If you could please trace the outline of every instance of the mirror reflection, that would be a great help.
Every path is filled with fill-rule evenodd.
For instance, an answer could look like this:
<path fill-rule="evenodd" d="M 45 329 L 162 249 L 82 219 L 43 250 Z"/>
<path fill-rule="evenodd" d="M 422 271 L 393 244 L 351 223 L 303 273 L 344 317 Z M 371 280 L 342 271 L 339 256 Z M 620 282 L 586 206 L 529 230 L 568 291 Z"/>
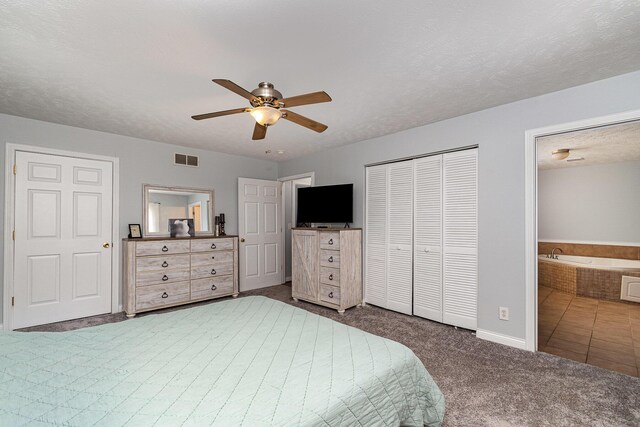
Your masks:
<path fill-rule="evenodd" d="M 212 233 L 211 219 L 213 214 L 212 197 L 212 191 L 154 187 L 146 186 L 145 190 L 146 208 L 146 234 L 166 235 L 170 233 L 170 219 L 193 219 L 193 225 L 196 235 Z"/>

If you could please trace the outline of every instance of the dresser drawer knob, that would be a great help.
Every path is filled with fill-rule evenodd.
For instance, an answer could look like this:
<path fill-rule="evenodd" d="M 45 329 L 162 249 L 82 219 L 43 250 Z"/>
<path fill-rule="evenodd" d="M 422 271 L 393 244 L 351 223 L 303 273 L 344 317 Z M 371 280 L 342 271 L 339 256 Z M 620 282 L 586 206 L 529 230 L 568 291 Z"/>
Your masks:
<path fill-rule="evenodd" d="M 215 284 L 212 284 L 211 289 L 213 291 L 217 290 L 217 288 Z"/>
<path fill-rule="evenodd" d="M 215 243 L 212 243 L 211 245 L 211 249 L 216 249 L 216 247 Z"/>
<path fill-rule="evenodd" d="M 168 267 L 169 264 L 165 261 L 162 263 L 162 267 L 164 268 Z"/>
<path fill-rule="evenodd" d="M 333 263 L 334 259 L 333 261 L 333 256 L 330 256 L 328 260 L 328 262 Z"/>
<path fill-rule="evenodd" d="M 165 244 L 162 248 L 163 253 L 164 252 L 167 252 L 169 250 L 167 246 Z"/>
<path fill-rule="evenodd" d="M 333 298 L 333 292 L 331 291 L 328 295 L 329 298 Z"/>
<path fill-rule="evenodd" d="M 330 274 L 328 278 L 329 280 L 333 280 L 333 274 Z"/>
<path fill-rule="evenodd" d="M 166 281 L 170 279 L 169 278 L 167 275 L 163 275 L 162 280 L 162 281 Z"/>
<path fill-rule="evenodd" d="M 328 243 L 329 245 L 333 245 L 333 239 L 331 239 L 333 238 L 329 239 Z"/>
<path fill-rule="evenodd" d="M 211 270 L 211 275 L 215 275 L 216 274 L 216 270 L 214 269 Z"/>
<path fill-rule="evenodd" d="M 160 296 L 164 299 L 168 298 L 169 294 L 168 296 L 167 292 L 163 292 L 162 296 Z"/>

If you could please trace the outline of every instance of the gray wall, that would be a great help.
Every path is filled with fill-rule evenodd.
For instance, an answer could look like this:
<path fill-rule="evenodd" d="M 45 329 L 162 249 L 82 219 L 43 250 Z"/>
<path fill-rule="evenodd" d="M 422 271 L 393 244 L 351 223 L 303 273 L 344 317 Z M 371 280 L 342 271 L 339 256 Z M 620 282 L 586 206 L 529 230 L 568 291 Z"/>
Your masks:
<path fill-rule="evenodd" d="M 370 140 L 309 155 L 305 157 L 279 163 L 280 177 L 311 171 L 316 173 L 315 185 L 354 182 L 355 226 L 362 226 L 363 216 L 364 164 L 399 158 L 475 144 L 479 145 L 479 269 L 478 328 L 524 339 L 525 333 L 525 130 L 631 110 L 640 109 L 640 71 L 629 74 L 493 108 Z M 498 306 L 510 307 L 510 321 L 499 321 Z"/>
<path fill-rule="evenodd" d="M 581 241 L 633 243 L 640 244 L 640 161 L 624 162 L 543 170 L 539 170 L 538 187 L 538 232 L 539 240 Z"/>
<path fill-rule="evenodd" d="M 185 186 L 215 189 L 215 213 L 225 212 L 227 221 L 226 228 L 227 234 L 237 234 L 237 177 L 245 177 L 263 179 L 276 179 L 278 175 L 277 166 L 275 162 L 194 149 L 186 149 L 189 153 L 200 156 L 200 168 L 195 168 L 173 165 L 173 155 L 175 151 L 184 152 L 186 148 L 157 142 L 61 125 L 0 114 L 0 140 L 2 144 L 0 152 L 0 163 L 2 170 L 0 181 L 0 198 L 4 201 L 4 187 L 6 143 L 21 144 L 116 157 L 120 158 L 120 237 L 128 236 L 128 223 L 142 223 L 142 185 L 146 183 L 162 185 Z M 0 215 L 2 227 L 4 224 L 4 209 Z M 0 262 L 2 262 L 3 248 L 0 244 Z M 0 273 L 3 274 L 3 267 L 0 263 Z"/>

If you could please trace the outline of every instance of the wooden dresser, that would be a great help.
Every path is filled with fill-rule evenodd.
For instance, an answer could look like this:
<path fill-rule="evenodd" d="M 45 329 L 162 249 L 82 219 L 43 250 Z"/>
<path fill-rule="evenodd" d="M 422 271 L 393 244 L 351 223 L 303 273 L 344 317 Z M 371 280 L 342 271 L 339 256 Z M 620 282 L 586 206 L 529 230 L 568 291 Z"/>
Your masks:
<path fill-rule="evenodd" d="M 133 317 L 137 313 L 209 299 L 238 295 L 238 236 L 230 236 L 218 237 L 204 236 L 191 238 L 157 238 L 123 239 L 124 251 L 123 283 L 124 287 L 124 309 L 128 317 Z"/>
<path fill-rule="evenodd" d="M 292 232 L 292 296 L 297 302 L 299 299 L 335 309 L 342 315 L 347 308 L 361 305 L 363 300 L 362 289 L 362 229 L 294 228 Z"/>

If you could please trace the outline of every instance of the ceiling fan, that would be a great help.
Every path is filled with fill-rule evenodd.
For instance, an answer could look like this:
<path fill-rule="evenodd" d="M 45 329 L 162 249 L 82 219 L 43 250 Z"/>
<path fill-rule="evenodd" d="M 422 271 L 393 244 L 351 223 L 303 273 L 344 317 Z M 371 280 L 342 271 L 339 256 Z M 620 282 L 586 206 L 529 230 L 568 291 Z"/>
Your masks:
<path fill-rule="evenodd" d="M 331 97 L 323 91 L 316 92 L 282 99 L 282 94 L 274 88 L 274 85 L 268 82 L 261 82 L 256 89 L 250 92 L 229 80 L 223 79 L 213 79 L 214 82 L 239 95 L 249 100 L 251 107 L 228 110 L 191 116 L 195 120 L 200 120 L 246 112 L 250 113 L 256 121 L 252 138 L 254 140 L 265 139 L 267 127 L 273 125 L 281 118 L 285 119 L 302 126 L 320 133 L 326 130 L 327 126 L 291 111 L 283 109 L 298 106 L 332 101 Z"/>

